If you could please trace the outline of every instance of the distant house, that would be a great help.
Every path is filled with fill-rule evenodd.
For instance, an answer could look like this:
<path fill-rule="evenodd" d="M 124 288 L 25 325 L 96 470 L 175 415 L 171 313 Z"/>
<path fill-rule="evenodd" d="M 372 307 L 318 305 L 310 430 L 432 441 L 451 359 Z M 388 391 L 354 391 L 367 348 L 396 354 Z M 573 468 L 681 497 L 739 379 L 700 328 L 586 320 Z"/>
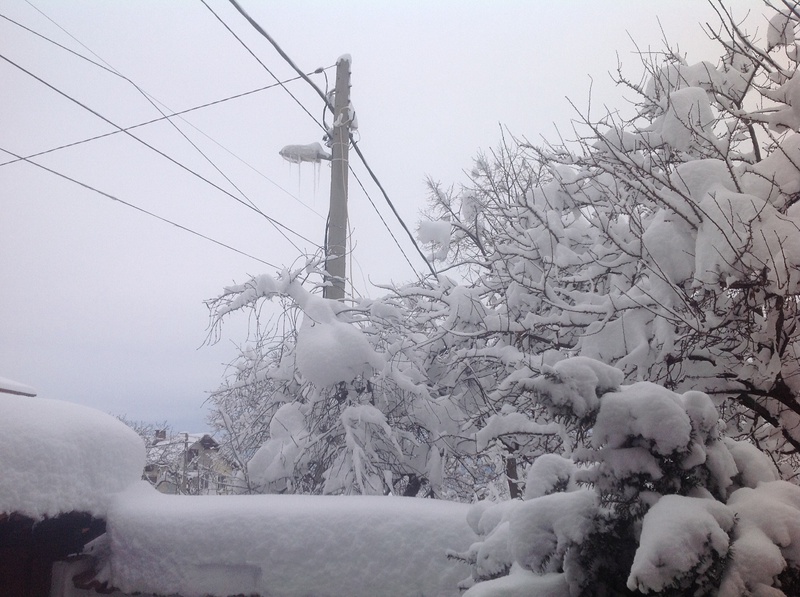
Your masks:
<path fill-rule="evenodd" d="M 168 438 L 166 430 L 157 430 L 153 441 L 148 447 L 147 463 L 144 470 L 144 476 L 159 492 L 167 494 L 203 495 L 212 495 L 229 493 L 230 479 L 234 471 L 232 466 L 219 454 L 219 443 L 209 434 L 178 433 Z"/>

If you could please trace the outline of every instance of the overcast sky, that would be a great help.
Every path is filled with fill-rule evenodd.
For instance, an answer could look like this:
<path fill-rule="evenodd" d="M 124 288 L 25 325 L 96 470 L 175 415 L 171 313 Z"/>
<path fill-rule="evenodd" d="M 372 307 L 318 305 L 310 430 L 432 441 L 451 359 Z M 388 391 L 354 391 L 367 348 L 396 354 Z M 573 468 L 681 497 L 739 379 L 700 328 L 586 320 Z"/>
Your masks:
<path fill-rule="evenodd" d="M 74 181 L 12 157 L 31 155 L 162 116 L 140 89 L 158 101 L 165 112 L 184 110 L 276 83 L 267 68 L 283 81 L 295 74 L 271 46 L 226 1 L 98 0 L 0 0 L 0 81 L 0 309 L 0 375 L 35 387 L 41 396 L 77 402 L 135 419 L 171 422 L 179 432 L 204 430 L 206 393 L 218 386 L 247 330 L 246 320 L 231 320 L 220 343 L 205 347 L 208 314 L 204 303 L 227 284 L 276 269 L 145 214 L 77 183 L 91 187 L 277 266 L 291 265 L 322 242 L 328 198 L 329 167 L 291 166 L 277 154 L 284 145 L 320 141 L 322 103 L 303 81 L 286 84 L 310 115 L 278 86 L 150 125 L 116 134 L 30 159 Z M 643 48 L 662 49 L 662 31 L 692 62 L 719 57 L 698 23 L 715 21 L 714 11 L 702 0 L 470 1 L 241 1 L 243 5 L 305 72 L 333 65 L 342 53 L 352 55 L 352 100 L 358 116 L 360 147 L 408 224 L 414 226 L 426 201 L 426 177 L 457 186 L 477 153 L 498 146 L 501 126 L 534 141 L 555 137 L 554 123 L 567 134 L 573 114 L 564 96 L 586 107 L 591 83 L 593 106 L 625 107 L 609 76 L 619 60 L 634 79 L 641 73 L 630 36 Z M 351 180 L 350 211 L 353 240 L 353 284 L 363 294 L 379 293 L 370 283 L 404 282 L 416 277 L 355 181 Z M 416 270 L 425 268 L 360 164 L 352 164 Z M 19 24 L 125 76 L 128 81 L 24 29 Z M 737 14 L 762 10 L 760 1 L 731 1 Z M 241 203 L 249 201 L 282 225 L 286 238 L 265 218 Z M 324 75 L 314 75 L 315 83 L 325 88 Z M 750 28 L 764 25 L 756 14 Z M 326 71 L 333 86 L 334 69 Z"/>

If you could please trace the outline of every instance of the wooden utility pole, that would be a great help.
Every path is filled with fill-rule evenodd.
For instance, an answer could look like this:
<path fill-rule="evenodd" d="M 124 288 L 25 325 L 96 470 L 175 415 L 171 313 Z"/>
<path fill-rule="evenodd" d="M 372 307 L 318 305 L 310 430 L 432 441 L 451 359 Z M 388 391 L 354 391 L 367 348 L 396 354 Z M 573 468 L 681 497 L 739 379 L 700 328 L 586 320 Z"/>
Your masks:
<path fill-rule="evenodd" d="M 327 230 L 326 257 L 326 269 L 329 275 L 327 279 L 330 285 L 325 286 L 323 293 L 325 298 L 340 300 L 345 297 L 346 271 L 346 254 L 347 232 L 348 156 L 351 124 L 353 117 L 350 101 L 350 71 L 351 59 L 349 55 L 344 55 L 337 60 L 337 68 L 334 101 L 334 122 L 332 128 L 331 184 L 329 218 Z"/>

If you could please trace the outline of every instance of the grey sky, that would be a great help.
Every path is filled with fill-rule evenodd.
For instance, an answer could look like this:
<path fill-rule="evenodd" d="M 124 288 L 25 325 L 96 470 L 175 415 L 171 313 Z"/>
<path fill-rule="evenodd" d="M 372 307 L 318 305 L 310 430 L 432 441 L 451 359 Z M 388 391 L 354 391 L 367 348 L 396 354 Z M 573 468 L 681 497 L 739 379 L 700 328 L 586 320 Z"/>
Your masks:
<path fill-rule="evenodd" d="M 359 118 L 360 146 L 408 224 L 414 226 L 425 203 L 425 176 L 457 185 L 476 154 L 500 143 L 500 124 L 534 141 L 555 137 L 554 122 L 568 136 L 572 112 L 564 96 L 585 107 L 592 75 L 594 109 L 624 105 L 607 74 L 620 61 L 635 78 L 641 73 L 628 31 L 641 47 L 662 48 L 658 15 L 666 37 L 694 62 L 719 56 L 698 25 L 716 18 L 709 5 L 698 0 L 638 1 L 353 2 L 250 2 L 242 4 L 305 71 L 331 66 L 343 52 L 353 57 L 352 98 Z M 245 341 L 247 321 L 233 320 L 219 345 L 202 347 L 208 322 L 204 302 L 227 284 L 275 269 L 212 244 L 27 163 L 0 165 L 0 375 L 37 387 L 41 396 L 78 402 L 132 418 L 170 422 L 193 431 L 204 428 L 203 400 L 219 383 L 236 344 Z M 172 110 L 182 110 L 274 83 L 270 75 L 200 1 L 2 1 L 0 13 L 92 59 L 86 47 Z M 130 83 L 78 58 L 1 18 L 0 147 L 24 156 L 116 129 L 7 61 L 14 62 L 123 128 L 161 116 Z M 277 155 L 282 145 L 318 141 L 322 131 L 282 89 L 275 88 L 190 113 L 185 118 L 212 140 L 180 120 L 174 121 L 263 212 L 321 245 L 327 201 L 328 169 L 291 166 Z M 267 220 L 124 133 L 36 158 L 43 165 L 276 265 L 291 265 L 300 254 Z M 355 243 L 353 280 L 359 292 L 377 293 L 368 282 L 406 281 L 415 276 L 353 180 L 349 207 Z M 163 121 L 131 132 L 237 197 L 240 193 L 167 123 Z M 281 80 L 295 75 L 276 53 L 224 0 L 205 1 Z M 353 166 L 417 270 L 424 267 L 359 163 Z M 287 84 L 316 119 L 322 115 L 321 101 L 301 82 Z M 734 1 L 736 13 L 761 10 L 758 1 Z M 300 250 L 313 251 L 311 243 L 289 234 Z M 71 38 L 35 8 L 76 37 Z M 0 163 L 14 158 L 0 151 Z"/>

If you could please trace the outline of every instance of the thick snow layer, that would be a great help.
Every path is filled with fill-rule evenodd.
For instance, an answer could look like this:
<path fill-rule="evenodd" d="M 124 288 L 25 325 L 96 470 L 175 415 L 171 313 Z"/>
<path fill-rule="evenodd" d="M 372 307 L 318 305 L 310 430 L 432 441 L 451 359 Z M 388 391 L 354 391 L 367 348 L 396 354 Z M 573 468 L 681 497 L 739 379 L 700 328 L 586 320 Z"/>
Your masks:
<path fill-rule="evenodd" d="M 778 481 L 780 476 L 769 456 L 747 441 L 736 441 L 730 438 L 724 438 L 723 440 L 735 463 L 736 470 L 741 478 L 741 486 L 755 488 L 762 482 Z"/>
<path fill-rule="evenodd" d="M 800 263 L 800 250 L 796 242 L 799 227 L 791 219 L 781 214 L 768 202 L 756 196 L 720 191 L 701 201 L 700 207 L 706 215 L 698 231 L 695 261 L 695 277 L 699 282 L 714 284 L 721 280 L 727 285 L 737 282 L 745 282 L 764 271 L 768 284 L 767 288 L 777 293 L 796 288 L 800 282 L 798 267 Z"/>
<path fill-rule="evenodd" d="M 143 484 L 117 497 L 110 508 L 108 520 L 108 556 L 100 575 L 122 590 L 169 594 L 178 593 L 185 597 L 255 593 L 285 597 L 308 596 L 458 596 L 457 583 L 470 572 L 465 564 L 446 558 L 447 549 L 465 551 L 475 537 L 466 522 L 468 505 L 442 501 L 394 497 L 286 496 L 167 496 Z"/>
<path fill-rule="evenodd" d="M 552 573 L 540 575 L 515 566 L 509 575 L 479 583 L 466 592 L 463 597 L 529 597 L 533 596 L 552 597 L 566 597 L 570 594 L 566 576 L 562 573 Z"/>
<path fill-rule="evenodd" d="M 302 409 L 304 405 L 294 402 L 283 404 L 276 412 L 269 425 L 270 435 L 269 440 L 262 445 L 247 464 L 248 472 L 251 482 L 258 487 L 266 487 L 281 480 L 287 481 L 291 476 L 295 460 L 308 441 L 309 435 L 305 428 L 305 419 Z M 274 489 L 278 490 L 285 490 L 286 482 Z"/>
<path fill-rule="evenodd" d="M 478 452 L 484 450 L 494 440 L 498 437 L 517 434 L 528 435 L 557 435 L 561 429 L 556 423 L 542 424 L 531 421 L 527 415 L 515 412 L 497 414 L 490 417 L 483 428 L 475 434 Z"/>
<path fill-rule="evenodd" d="M 597 497 L 593 491 L 584 489 L 572 492 L 552 494 L 523 502 L 513 510 L 510 519 L 511 532 L 509 542 L 514 560 L 524 568 L 532 571 L 557 572 L 561 566 L 566 549 L 574 544 L 581 544 L 593 528 L 593 520 L 597 510 Z"/>
<path fill-rule="evenodd" d="M 2 466 L 2 482 L 0 486 L 0 513 L 18 512 L 36 519 L 72 511 L 88 512 L 96 516 L 104 516 L 110 496 L 140 480 L 145 462 L 145 449 L 141 437 L 117 419 L 99 411 L 71 403 L 39 398 L 18 397 L 0 394 L 0 462 Z"/>
<path fill-rule="evenodd" d="M 543 454 L 534 461 L 529 469 L 526 477 L 525 496 L 526 501 L 555 492 L 573 488 L 572 477 L 577 467 L 571 459 L 555 454 Z"/>
<path fill-rule="evenodd" d="M 323 388 L 339 382 L 349 382 L 361 375 L 371 375 L 373 368 L 381 368 L 383 364 L 382 360 L 374 351 L 361 330 L 354 326 L 332 318 L 328 321 L 310 321 L 306 318 L 298 334 L 296 353 L 296 364 L 299 371 L 318 388 Z"/>
<path fill-rule="evenodd" d="M 443 245 L 449 245 L 452 225 L 449 221 L 442 220 L 438 221 L 425 220 L 418 223 L 417 239 L 423 244 L 436 243 Z"/>
<path fill-rule="evenodd" d="M 713 137 L 712 127 L 714 122 L 714 115 L 706 91 L 698 87 L 690 87 L 673 91 L 669 97 L 669 104 L 660 122 L 660 133 L 663 140 L 673 148 L 684 151 L 691 150 L 695 138 L 699 135 L 709 139 Z"/>
<path fill-rule="evenodd" d="M 647 382 L 641 382 L 623 387 L 621 391 L 605 394 L 593 432 L 592 445 L 598 448 L 604 444 L 611 448 L 619 448 L 627 444 L 630 438 L 638 437 L 653 443 L 652 451 L 665 456 L 676 450 L 684 449 L 690 444 L 692 428 L 690 419 L 683 407 L 680 396 L 660 386 Z"/>
<path fill-rule="evenodd" d="M 661 498 L 645 516 L 639 545 L 627 583 L 628 588 L 646 593 L 650 591 L 658 592 L 669 586 L 678 578 L 697 573 L 700 565 L 710 565 L 712 550 L 719 559 L 727 555 L 729 548 L 729 534 L 734 525 L 734 513 L 723 504 L 713 499 L 706 499 L 669 495 Z"/>
<path fill-rule="evenodd" d="M 779 46 L 785 46 L 794 43 L 795 39 L 794 28 L 789 14 L 781 12 L 776 12 L 776 14 L 770 18 L 769 25 L 767 31 L 767 49 L 770 50 Z"/>
<path fill-rule="evenodd" d="M 618 369 L 590 358 L 580 356 L 570 358 L 557 363 L 552 367 L 543 367 L 543 375 L 535 381 L 535 389 L 542 394 L 543 402 L 557 410 L 566 408 L 569 412 L 581 417 L 598 408 L 600 395 L 608 391 L 618 388 L 624 379 L 624 373 Z"/>
<path fill-rule="evenodd" d="M 775 481 L 760 484 L 757 488 L 742 488 L 733 493 L 727 504 L 737 516 L 737 524 L 733 532 L 734 541 L 730 547 L 734 557 L 725 572 L 718 593 L 720 597 L 738 597 L 745 594 L 762 595 L 784 595 L 772 588 L 775 577 L 787 567 L 787 561 L 795 565 L 800 559 L 800 544 L 797 540 L 800 535 L 800 488 L 784 481 Z"/>

